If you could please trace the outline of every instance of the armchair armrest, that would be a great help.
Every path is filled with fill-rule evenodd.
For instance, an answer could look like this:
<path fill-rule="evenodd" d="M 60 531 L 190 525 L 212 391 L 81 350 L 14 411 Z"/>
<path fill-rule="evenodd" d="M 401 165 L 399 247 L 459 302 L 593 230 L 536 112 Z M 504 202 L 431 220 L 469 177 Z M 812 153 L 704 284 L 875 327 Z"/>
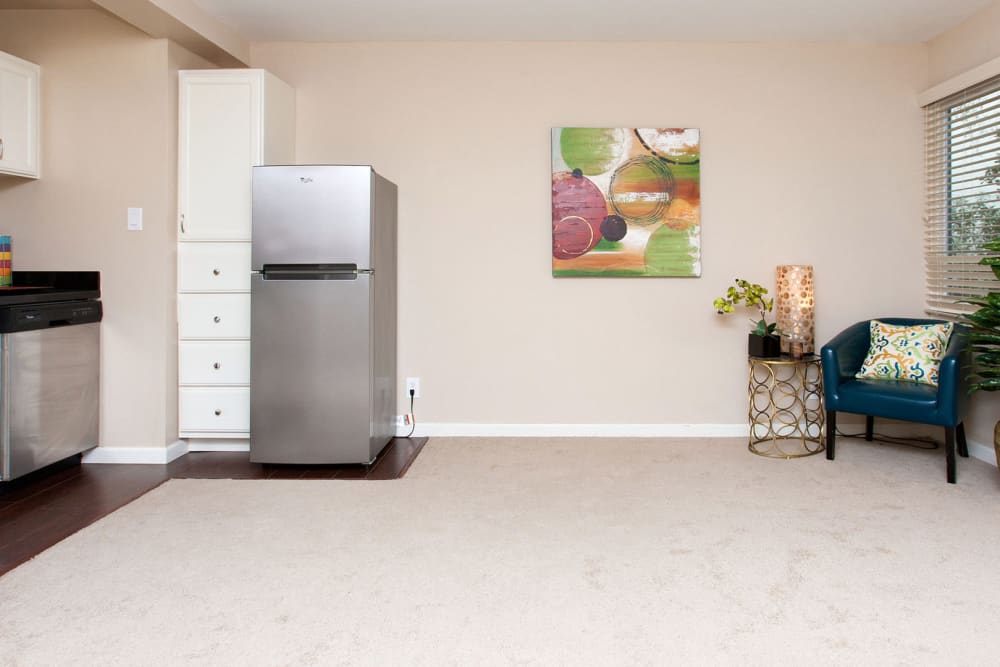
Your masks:
<path fill-rule="evenodd" d="M 870 336 L 869 319 L 852 325 L 836 336 L 821 348 L 821 357 L 823 372 L 823 377 L 828 403 L 835 395 L 840 383 L 844 380 L 851 379 L 860 368 L 870 346 Z"/>
<path fill-rule="evenodd" d="M 961 325 L 956 325 L 939 368 L 938 405 L 940 409 L 947 409 L 953 405 L 956 412 L 948 419 L 952 423 L 958 423 L 966 412 L 968 401 L 968 393 L 966 389 L 966 376 L 969 370 L 968 365 L 967 345 L 968 327 Z"/>

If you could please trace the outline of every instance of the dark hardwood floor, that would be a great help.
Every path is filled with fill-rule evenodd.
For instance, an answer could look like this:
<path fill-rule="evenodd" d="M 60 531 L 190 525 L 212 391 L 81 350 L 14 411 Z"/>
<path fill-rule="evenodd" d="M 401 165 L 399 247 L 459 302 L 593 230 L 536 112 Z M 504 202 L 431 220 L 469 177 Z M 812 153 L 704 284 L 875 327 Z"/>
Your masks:
<path fill-rule="evenodd" d="M 0 576 L 68 536 L 139 497 L 167 480 L 174 478 L 279 479 L 341 479 L 388 480 L 402 478 L 428 439 L 424 438 L 394 438 L 371 465 L 284 466 L 250 463 L 248 452 L 191 452 L 166 465 L 79 464 L 79 456 L 0 485 Z"/>

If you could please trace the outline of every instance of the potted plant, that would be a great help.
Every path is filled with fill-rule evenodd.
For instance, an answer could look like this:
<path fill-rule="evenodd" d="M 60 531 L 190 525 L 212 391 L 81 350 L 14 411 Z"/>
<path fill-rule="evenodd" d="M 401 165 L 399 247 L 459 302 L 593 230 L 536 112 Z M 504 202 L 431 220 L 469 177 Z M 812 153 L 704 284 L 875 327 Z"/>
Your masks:
<path fill-rule="evenodd" d="M 755 326 L 748 338 L 748 352 L 750 356 L 767 357 L 780 357 L 780 333 L 775 322 L 768 323 L 767 316 L 773 310 L 774 299 L 767 299 L 768 290 L 760 285 L 741 279 L 735 279 L 735 286 L 730 286 L 724 296 L 715 299 L 713 304 L 718 314 L 734 312 L 736 306 L 743 305 L 749 308 L 757 308 L 760 320 L 750 320 Z"/>
<path fill-rule="evenodd" d="M 980 306 L 977 310 L 965 316 L 965 321 L 970 327 L 969 340 L 974 362 L 974 371 L 971 377 L 970 392 L 983 391 L 1000 391 L 1000 291 L 991 291 L 984 298 L 965 300 L 961 302 Z M 983 245 L 982 248 L 992 254 L 980 259 L 979 264 L 991 267 L 994 274 L 1000 280 L 1000 237 Z M 1000 461 L 1000 420 L 994 427 L 994 444 L 998 461 Z"/>

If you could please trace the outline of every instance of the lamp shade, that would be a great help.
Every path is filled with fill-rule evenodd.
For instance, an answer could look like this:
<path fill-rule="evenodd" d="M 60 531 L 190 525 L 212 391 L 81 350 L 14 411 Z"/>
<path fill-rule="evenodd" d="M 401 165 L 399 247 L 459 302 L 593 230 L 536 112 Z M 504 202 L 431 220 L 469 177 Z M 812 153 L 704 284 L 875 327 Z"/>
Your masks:
<path fill-rule="evenodd" d="M 781 346 L 783 352 L 800 351 L 804 354 L 814 353 L 814 290 L 813 267 L 809 265 L 779 265 L 776 270 L 776 287 L 777 326 L 783 333 Z"/>

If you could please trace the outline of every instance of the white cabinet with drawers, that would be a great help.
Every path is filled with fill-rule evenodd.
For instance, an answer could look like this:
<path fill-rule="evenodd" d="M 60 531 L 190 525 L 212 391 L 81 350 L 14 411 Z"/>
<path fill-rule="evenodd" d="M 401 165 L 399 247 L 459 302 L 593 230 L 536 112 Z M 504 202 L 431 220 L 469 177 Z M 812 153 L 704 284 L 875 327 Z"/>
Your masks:
<path fill-rule="evenodd" d="M 179 436 L 191 440 L 191 449 L 199 449 L 197 439 L 245 439 L 249 437 L 251 198 L 251 169 L 258 164 L 294 164 L 294 90 L 263 69 L 238 70 L 192 70 L 179 73 L 178 290 Z"/>

